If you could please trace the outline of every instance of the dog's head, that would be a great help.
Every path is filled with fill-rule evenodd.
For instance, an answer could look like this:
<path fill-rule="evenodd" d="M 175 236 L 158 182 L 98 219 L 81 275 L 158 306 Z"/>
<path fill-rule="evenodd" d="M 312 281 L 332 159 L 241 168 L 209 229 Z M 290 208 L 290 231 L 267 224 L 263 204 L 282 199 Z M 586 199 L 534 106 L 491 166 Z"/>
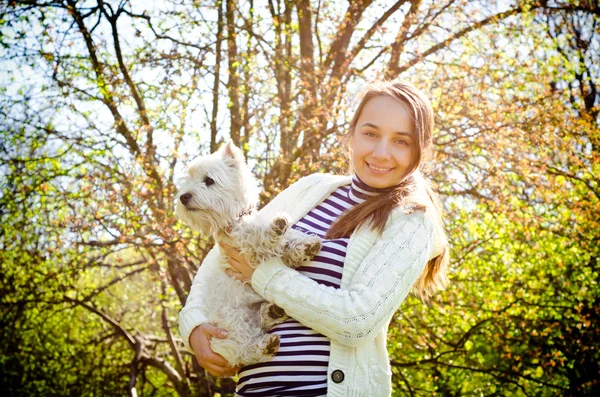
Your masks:
<path fill-rule="evenodd" d="M 194 229 L 207 234 L 216 232 L 228 225 L 245 211 L 257 204 L 259 193 L 256 180 L 246 164 L 242 152 L 230 140 L 217 151 L 209 155 L 199 157 L 190 164 L 186 174 L 182 177 L 180 187 L 176 196 L 176 215 Z"/>

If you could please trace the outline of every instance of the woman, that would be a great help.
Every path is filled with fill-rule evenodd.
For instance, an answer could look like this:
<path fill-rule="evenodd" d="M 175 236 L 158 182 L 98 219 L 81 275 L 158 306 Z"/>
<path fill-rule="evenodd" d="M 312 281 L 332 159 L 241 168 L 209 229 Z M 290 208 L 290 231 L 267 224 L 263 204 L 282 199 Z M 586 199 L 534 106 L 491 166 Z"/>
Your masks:
<path fill-rule="evenodd" d="M 231 265 L 240 272 L 238 278 L 249 279 L 257 293 L 285 310 L 291 319 L 268 330 L 281 336 L 281 346 L 274 360 L 245 367 L 240 370 L 236 394 L 242 396 L 389 396 L 391 392 L 391 372 L 386 346 L 387 327 L 394 313 L 412 288 L 424 300 L 446 283 L 448 246 L 436 197 L 418 169 L 431 144 L 433 128 L 433 111 L 429 100 L 411 84 L 396 82 L 376 82 L 368 86 L 351 122 L 345 141 L 348 145 L 354 174 L 350 176 L 315 174 L 303 178 L 282 192 L 262 210 L 266 215 L 284 211 L 290 216 L 294 228 L 324 237 L 323 249 L 310 263 L 295 270 L 287 267 L 276 257 L 252 269 L 233 247 L 223 246 Z M 236 372 L 227 368 L 225 359 L 209 350 L 210 337 L 225 337 L 221 330 L 203 321 L 201 304 L 193 290 L 201 276 L 197 275 L 188 300 L 180 315 L 181 336 L 189 342 L 201 366 L 215 376 L 229 376 Z"/>

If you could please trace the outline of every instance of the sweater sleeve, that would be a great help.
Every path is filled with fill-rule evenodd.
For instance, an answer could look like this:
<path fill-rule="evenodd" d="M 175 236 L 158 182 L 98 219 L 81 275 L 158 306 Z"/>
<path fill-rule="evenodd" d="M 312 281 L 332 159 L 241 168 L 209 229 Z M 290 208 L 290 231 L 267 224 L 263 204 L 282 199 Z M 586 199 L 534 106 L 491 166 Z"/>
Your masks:
<path fill-rule="evenodd" d="M 355 275 L 347 289 L 338 289 L 320 284 L 283 264 L 279 258 L 273 258 L 259 265 L 252 276 L 252 286 L 263 298 L 283 308 L 287 314 L 303 324 L 339 343 L 353 347 L 375 337 L 377 333 L 388 321 L 403 301 L 422 272 L 432 252 L 434 235 L 434 224 L 424 211 L 416 211 L 398 217 L 384 232 L 361 262 Z"/>
<path fill-rule="evenodd" d="M 220 262 L 219 258 L 220 252 L 218 247 L 214 247 L 205 258 L 198 270 L 195 276 L 188 296 L 185 305 L 179 313 L 179 330 L 185 346 L 190 350 L 189 337 L 192 331 L 197 327 L 209 321 L 205 313 L 205 301 L 203 297 L 203 293 L 206 281 L 211 279 L 210 272 L 220 271 Z M 261 215 L 274 214 L 289 206 L 293 206 L 297 201 L 301 199 L 303 193 L 320 182 L 322 175 L 318 174 L 313 174 L 302 178 L 279 194 L 259 212 Z"/>
<path fill-rule="evenodd" d="M 198 270 L 195 276 L 185 305 L 179 313 L 179 331 L 184 343 L 185 347 L 191 350 L 189 342 L 189 337 L 192 331 L 199 326 L 210 321 L 205 314 L 204 309 L 204 300 L 202 294 L 207 280 L 210 280 L 210 273 L 218 270 L 219 262 L 218 253 L 218 247 L 214 247 L 205 258 Z"/>

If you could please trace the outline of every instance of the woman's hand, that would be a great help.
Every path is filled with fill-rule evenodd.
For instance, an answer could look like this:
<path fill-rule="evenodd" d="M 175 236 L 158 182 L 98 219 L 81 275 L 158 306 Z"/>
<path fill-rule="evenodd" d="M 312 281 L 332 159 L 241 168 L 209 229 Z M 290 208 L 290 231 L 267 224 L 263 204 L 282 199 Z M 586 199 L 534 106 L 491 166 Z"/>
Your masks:
<path fill-rule="evenodd" d="M 240 368 L 232 368 L 227 366 L 227 360 L 217 353 L 214 353 L 210 347 L 210 341 L 211 337 L 216 337 L 220 339 L 226 338 L 227 332 L 221 328 L 205 323 L 195 328 L 190 335 L 189 339 L 190 345 L 200 366 L 204 368 L 210 374 L 217 377 L 229 377 L 234 375 L 238 372 Z"/>
<path fill-rule="evenodd" d="M 240 253 L 240 251 L 224 243 L 219 243 L 221 248 L 227 256 L 228 263 L 238 272 L 226 272 L 230 276 L 236 278 L 241 281 L 245 281 L 250 280 L 255 269 L 250 266 Z"/>

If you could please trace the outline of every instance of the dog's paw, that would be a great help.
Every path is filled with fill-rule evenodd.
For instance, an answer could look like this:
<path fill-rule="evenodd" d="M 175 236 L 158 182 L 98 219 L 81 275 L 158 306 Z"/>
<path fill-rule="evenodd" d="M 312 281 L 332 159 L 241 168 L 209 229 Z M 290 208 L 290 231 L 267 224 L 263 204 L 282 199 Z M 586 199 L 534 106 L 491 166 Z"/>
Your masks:
<path fill-rule="evenodd" d="M 279 350 L 280 344 L 280 339 L 279 335 L 275 334 L 267 334 L 263 340 L 263 353 L 269 356 L 274 356 L 277 352 Z"/>
<path fill-rule="evenodd" d="M 282 216 L 274 218 L 271 222 L 271 225 L 273 233 L 277 236 L 282 236 L 287 230 L 289 225 L 289 221 L 284 217 Z"/>
<path fill-rule="evenodd" d="M 309 261 L 321 251 L 322 247 L 322 243 L 320 240 L 306 245 L 305 250 L 304 250 L 306 258 L 305 260 Z"/>
<path fill-rule="evenodd" d="M 286 315 L 285 311 L 277 305 L 274 304 L 269 307 L 267 312 L 268 316 L 272 319 L 278 319 Z"/>
<path fill-rule="evenodd" d="M 266 331 L 275 325 L 279 324 L 283 322 L 288 318 L 284 310 L 274 304 L 267 302 L 263 302 L 260 308 L 259 312 L 261 328 Z"/>

